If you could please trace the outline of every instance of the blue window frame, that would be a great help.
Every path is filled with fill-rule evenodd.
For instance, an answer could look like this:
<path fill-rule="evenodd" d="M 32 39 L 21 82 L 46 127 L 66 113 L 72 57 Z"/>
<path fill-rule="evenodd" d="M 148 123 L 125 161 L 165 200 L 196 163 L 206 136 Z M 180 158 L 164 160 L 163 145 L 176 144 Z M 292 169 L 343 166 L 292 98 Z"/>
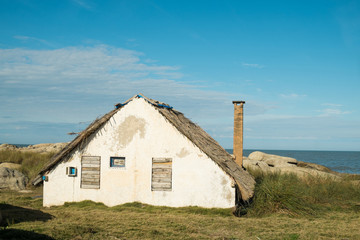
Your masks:
<path fill-rule="evenodd" d="M 110 167 L 114 167 L 117 168 L 115 167 L 124 168 L 125 166 L 125 157 L 110 157 Z"/>
<path fill-rule="evenodd" d="M 69 176 L 75 177 L 77 175 L 77 171 L 76 167 L 67 167 L 66 170 L 66 174 Z"/>

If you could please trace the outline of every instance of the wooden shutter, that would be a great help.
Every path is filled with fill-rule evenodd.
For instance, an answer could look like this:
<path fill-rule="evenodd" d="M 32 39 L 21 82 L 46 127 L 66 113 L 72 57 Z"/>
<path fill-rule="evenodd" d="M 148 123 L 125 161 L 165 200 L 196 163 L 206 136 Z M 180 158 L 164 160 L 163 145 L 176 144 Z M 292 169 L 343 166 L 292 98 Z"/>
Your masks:
<path fill-rule="evenodd" d="M 151 187 L 152 191 L 171 191 L 172 189 L 172 159 L 170 158 L 153 158 L 152 161 L 152 182 Z"/>
<path fill-rule="evenodd" d="M 100 157 L 98 156 L 84 156 L 82 157 L 81 166 L 81 188 L 88 189 L 99 189 L 100 187 Z"/>

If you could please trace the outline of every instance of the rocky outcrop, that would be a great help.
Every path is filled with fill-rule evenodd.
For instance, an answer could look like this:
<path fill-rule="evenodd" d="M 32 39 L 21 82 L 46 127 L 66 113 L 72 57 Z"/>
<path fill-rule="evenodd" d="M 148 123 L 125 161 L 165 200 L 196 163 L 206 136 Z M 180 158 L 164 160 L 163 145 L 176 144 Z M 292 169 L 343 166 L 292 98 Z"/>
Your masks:
<path fill-rule="evenodd" d="M 0 168 L 7 167 L 5 168 L 15 169 L 17 170 L 21 168 L 21 165 L 19 164 L 7 162 L 2 163 L 0 164 Z"/>
<path fill-rule="evenodd" d="M 0 146 L 0 150 L 14 150 L 18 149 L 15 145 L 7 144 L 1 144 Z"/>
<path fill-rule="evenodd" d="M 0 147 L 0 151 L 3 150 L 12 150 L 25 151 L 32 152 L 41 153 L 58 152 L 68 144 L 69 143 L 44 143 L 42 144 L 30 145 L 27 147 L 23 147 L 19 148 L 13 145 L 7 144 L 1 144 Z"/>
<path fill-rule="evenodd" d="M 259 151 L 252 152 L 248 157 L 249 160 L 257 161 L 261 161 L 267 164 L 268 166 L 273 167 L 295 167 L 297 164 L 298 163 L 296 159 L 293 158 L 280 156 L 269 154 L 264 153 Z"/>
<path fill-rule="evenodd" d="M 320 171 L 325 172 L 336 174 L 338 174 L 338 172 L 333 171 L 329 168 L 325 167 L 325 166 L 313 163 L 306 162 L 300 161 L 299 160 L 297 166 L 300 167 L 307 168 Z"/>
<path fill-rule="evenodd" d="M 300 177 L 307 177 L 309 176 L 320 177 L 338 179 L 340 178 L 337 173 L 323 166 L 316 164 L 302 162 L 297 160 L 293 158 L 274 155 L 257 151 L 250 154 L 247 158 L 243 160 L 243 166 L 248 169 L 259 171 L 267 173 L 281 173 L 294 174 Z"/>
<path fill-rule="evenodd" d="M 28 181 L 28 179 L 25 175 L 18 171 L 14 169 L 11 169 L 6 167 L 2 167 L 1 169 L 0 167 L 0 189 L 20 190 L 21 190 L 25 189 Z"/>
<path fill-rule="evenodd" d="M 40 153 L 58 152 L 68 144 L 69 143 L 45 143 L 41 144 L 31 145 L 27 147 L 22 149 L 22 151 L 28 151 Z"/>

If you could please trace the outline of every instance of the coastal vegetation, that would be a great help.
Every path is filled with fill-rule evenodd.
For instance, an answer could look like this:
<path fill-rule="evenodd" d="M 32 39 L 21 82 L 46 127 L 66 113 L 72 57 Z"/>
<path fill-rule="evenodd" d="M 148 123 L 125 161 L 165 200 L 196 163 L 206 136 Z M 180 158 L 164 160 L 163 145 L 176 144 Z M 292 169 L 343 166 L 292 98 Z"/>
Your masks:
<path fill-rule="evenodd" d="M 221 239 L 360 239 L 358 224 L 360 220 L 360 175 L 342 175 L 341 179 L 324 178 L 316 177 L 300 178 L 293 174 L 265 173 L 258 171 L 251 171 L 256 180 L 255 196 L 250 203 L 244 203 L 238 211 L 242 216 L 238 218 L 233 215 L 234 209 L 210 209 L 195 207 L 174 208 L 153 206 L 135 202 L 107 208 L 104 204 L 87 201 L 76 203 L 67 203 L 63 206 L 47 208 L 42 207 L 42 188 L 31 188 L 31 191 L 20 191 L 0 190 L 0 211 L 2 218 L 0 225 L 7 228 L 0 230 L 0 239 L 155 239 L 196 239 L 200 238 Z M 17 150 L 2 150 L 0 154 L 0 162 L 9 162 L 21 164 L 21 171 L 31 179 L 49 160 L 54 153 L 37 153 L 21 152 Z"/>
<path fill-rule="evenodd" d="M 102 204 L 89 201 L 77 203 L 68 203 L 63 206 L 47 208 L 42 207 L 42 200 L 36 196 L 41 195 L 41 187 L 30 193 L 22 193 L 11 191 L 1 191 L 1 197 L 0 210 L 4 217 L 10 217 L 7 221 L 9 226 L 4 230 L 0 230 L 0 239 L 285 239 L 360 239 L 360 234 L 358 230 L 358 223 L 360 219 L 360 208 L 349 208 L 339 209 L 329 206 L 326 211 L 319 211 L 315 214 L 297 215 L 299 216 L 289 215 L 289 211 L 279 211 L 258 216 L 248 214 L 239 218 L 232 215 L 230 209 L 207 209 L 195 207 L 175 208 L 151 206 L 139 203 L 131 203 L 113 207 L 107 207 Z"/>
<path fill-rule="evenodd" d="M 244 207 L 249 216 L 260 217 L 275 213 L 285 214 L 291 216 L 320 216 L 327 212 L 337 211 L 348 212 L 355 212 L 360 213 L 360 175 L 344 175 L 340 180 L 331 178 L 315 177 L 309 176 L 305 178 L 300 178 L 293 174 L 265 173 L 258 171 L 252 171 L 251 173 L 256 179 L 256 183 L 255 195 L 251 204 Z"/>
<path fill-rule="evenodd" d="M 6 149 L 0 151 L 0 163 L 2 163 L 6 162 L 20 164 L 21 166 L 19 170 L 31 179 L 36 176 L 40 170 L 44 167 L 45 164 L 49 163 L 49 162 L 51 158 L 56 152 L 46 152 L 42 153 L 27 151 L 21 151 L 17 149 Z"/>

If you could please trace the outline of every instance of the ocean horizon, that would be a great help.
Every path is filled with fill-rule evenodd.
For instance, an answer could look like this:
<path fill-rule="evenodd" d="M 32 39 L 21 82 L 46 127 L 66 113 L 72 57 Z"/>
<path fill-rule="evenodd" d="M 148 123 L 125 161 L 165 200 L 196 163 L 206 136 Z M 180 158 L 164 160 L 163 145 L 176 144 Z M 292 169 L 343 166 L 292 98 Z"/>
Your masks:
<path fill-rule="evenodd" d="M 254 149 L 244 149 L 244 156 L 248 157 L 247 156 L 251 153 L 255 151 L 260 151 L 265 153 L 294 158 L 299 161 L 309 162 L 322 165 L 327 167 L 334 171 L 345 173 L 354 174 L 360 174 L 360 151 L 336 151 L 314 150 L 276 150 Z M 33 144 L 10 144 L 19 147 L 26 147 Z M 233 149 L 224 149 L 231 154 L 233 153 Z"/>
<path fill-rule="evenodd" d="M 255 151 L 260 151 L 265 153 L 294 158 L 299 161 L 309 162 L 322 165 L 327 167 L 334 171 L 345 173 L 354 174 L 360 174 L 360 151 L 333 151 L 311 150 L 275 150 L 253 149 L 244 149 L 244 156 L 248 157 L 249 154 Z M 233 149 L 226 149 L 229 153 L 233 154 Z"/>

